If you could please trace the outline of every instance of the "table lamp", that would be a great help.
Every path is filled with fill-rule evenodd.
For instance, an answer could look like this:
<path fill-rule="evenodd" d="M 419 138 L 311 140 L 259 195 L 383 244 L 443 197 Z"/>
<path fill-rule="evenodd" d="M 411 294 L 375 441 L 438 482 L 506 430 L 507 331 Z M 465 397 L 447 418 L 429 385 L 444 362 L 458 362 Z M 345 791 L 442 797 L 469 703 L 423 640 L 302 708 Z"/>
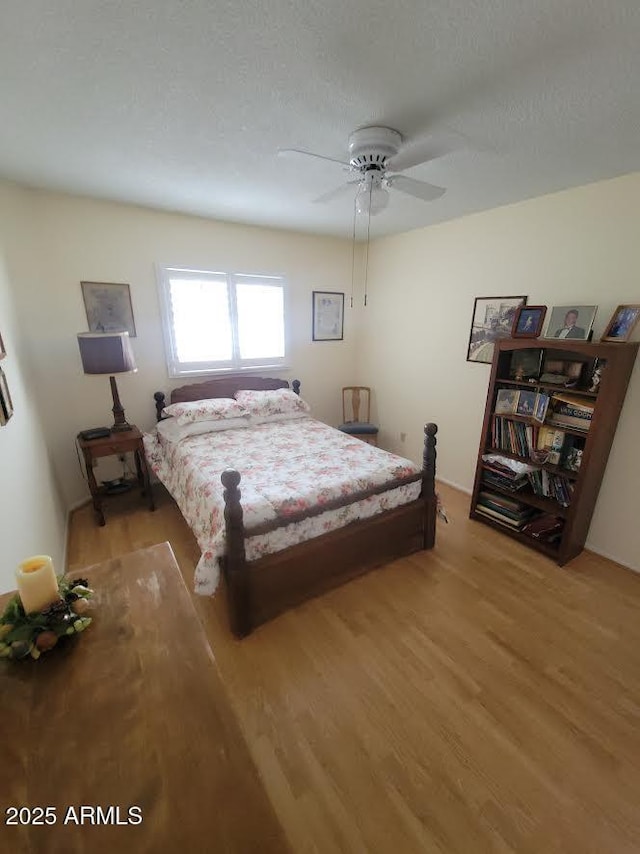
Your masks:
<path fill-rule="evenodd" d="M 129 333 L 125 331 L 109 333 L 79 333 L 77 337 L 84 371 L 85 374 L 109 374 L 113 400 L 114 423 L 111 431 L 124 431 L 132 429 L 131 425 L 126 421 L 124 411 L 120 401 L 116 381 L 114 374 L 137 371 L 129 338 Z"/>

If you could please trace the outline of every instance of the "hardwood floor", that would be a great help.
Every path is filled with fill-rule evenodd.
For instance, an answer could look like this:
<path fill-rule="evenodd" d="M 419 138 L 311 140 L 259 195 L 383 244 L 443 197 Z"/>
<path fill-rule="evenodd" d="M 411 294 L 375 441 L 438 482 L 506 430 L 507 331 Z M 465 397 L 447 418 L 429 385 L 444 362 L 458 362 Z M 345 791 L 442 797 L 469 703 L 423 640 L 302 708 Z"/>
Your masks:
<path fill-rule="evenodd" d="M 293 851 L 472 854 L 484 852 L 623 854 L 640 850 L 640 576 L 586 552 L 564 569 L 480 524 L 467 520 L 469 496 L 443 486 L 441 491 L 451 524 L 438 523 L 436 550 L 399 561 L 291 611 L 239 642 L 229 634 L 222 598 L 193 598 L 209 637 L 231 704 Z M 158 487 L 158 510 L 152 515 L 134 494 L 106 506 L 107 527 L 95 527 L 89 506 L 74 513 L 70 534 L 69 569 L 169 539 L 189 586 L 199 549 L 171 499 Z"/>

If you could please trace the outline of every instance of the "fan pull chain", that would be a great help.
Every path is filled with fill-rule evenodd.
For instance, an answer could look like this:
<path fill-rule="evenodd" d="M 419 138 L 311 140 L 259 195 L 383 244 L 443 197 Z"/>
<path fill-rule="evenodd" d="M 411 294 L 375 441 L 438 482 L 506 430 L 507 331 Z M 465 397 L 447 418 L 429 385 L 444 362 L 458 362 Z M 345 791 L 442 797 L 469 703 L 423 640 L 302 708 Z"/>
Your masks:
<path fill-rule="evenodd" d="M 350 304 L 350 308 L 353 308 L 354 302 L 354 296 L 355 262 L 356 227 L 357 205 L 356 198 L 354 197 L 353 219 L 352 238 L 352 270 L 351 285 Z"/>
<path fill-rule="evenodd" d="M 367 307 L 367 287 L 368 271 L 369 251 L 370 233 L 371 211 L 372 187 L 372 182 L 369 185 L 369 200 L 367 216 L 367 228 L 366 251 L 365 265 L 364 288 L 364 306 Z"/>

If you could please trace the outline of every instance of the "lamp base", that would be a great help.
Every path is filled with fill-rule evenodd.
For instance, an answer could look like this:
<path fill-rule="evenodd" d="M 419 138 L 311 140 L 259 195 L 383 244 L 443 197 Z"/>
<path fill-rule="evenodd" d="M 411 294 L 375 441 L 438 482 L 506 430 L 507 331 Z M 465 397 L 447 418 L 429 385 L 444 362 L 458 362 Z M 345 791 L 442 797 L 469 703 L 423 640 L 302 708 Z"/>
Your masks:
<path fill-rule="evenodd" d="M 114 423 L 111 428 L 112 432 L 128 431 L 134 428 L 127 422 L 124 413 L 124 409 L 120 402 L 116 381 L 114 376 L 110 376 L 110 381 L 113 400 L 113 406 L 112 410 L 114 417 Z"/>

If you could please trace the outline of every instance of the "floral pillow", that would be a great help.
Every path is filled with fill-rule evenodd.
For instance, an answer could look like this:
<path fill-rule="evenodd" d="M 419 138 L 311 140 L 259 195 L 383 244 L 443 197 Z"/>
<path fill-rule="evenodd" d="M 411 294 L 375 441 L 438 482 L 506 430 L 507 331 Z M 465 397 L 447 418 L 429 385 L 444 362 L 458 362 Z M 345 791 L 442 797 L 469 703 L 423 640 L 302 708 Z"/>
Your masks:
<path fill-rule="evenodd" d="M 174 417 L 180 426 L 196 422 L 248 417 L 249 413 L 246 408 L 239 402 L 231 398 L 214 398 L 189 402 L 171 404 L 163 409 L 163 415 Z"/>
<path fill-rule="evenodd" d="M 264 390 L 263 391 L 247 390 L 240 390 L 235 393 L 236 401 L 244 407 L 251 417 L 263 417 L 277 415 L 290 415 L 307 414 L 310 410 L 310 406 L 292 390 L 288 389 Z"/>

